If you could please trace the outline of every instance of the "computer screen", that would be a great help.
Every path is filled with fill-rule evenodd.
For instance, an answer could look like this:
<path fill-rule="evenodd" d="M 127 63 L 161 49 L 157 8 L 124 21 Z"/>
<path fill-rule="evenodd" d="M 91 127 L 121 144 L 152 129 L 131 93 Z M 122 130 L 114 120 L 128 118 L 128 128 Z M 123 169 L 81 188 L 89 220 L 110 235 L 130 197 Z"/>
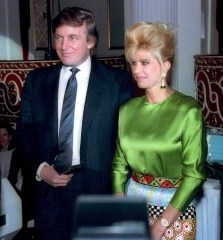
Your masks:
<path fill-rule="evenodd" d="M 73 239 L 79 240 L 96 239 L 135 239 L 133 240 L 142 239 L 149 239 L 150 233 L 149 234 L 148 216 L 146 202 L 144 199 L 134 199 L 126 197 L 117 197 L 113 195 L 83 195 L 78 198 L 75 205 L 73 227 L 74 225 Z"/>

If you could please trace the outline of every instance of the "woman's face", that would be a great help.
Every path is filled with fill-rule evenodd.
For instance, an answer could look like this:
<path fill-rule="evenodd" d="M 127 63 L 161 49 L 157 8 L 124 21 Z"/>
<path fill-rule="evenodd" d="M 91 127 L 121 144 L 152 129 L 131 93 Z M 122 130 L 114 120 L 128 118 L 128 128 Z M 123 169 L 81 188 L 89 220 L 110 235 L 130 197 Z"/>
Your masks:
<path fill-rule="evenodd" d="M 7 148 L 10 142 L 11 137 L 7 129 L 5 128 L 0 128 L 0 147 L 3 148 Z"/>
<path fill-rule="evenodd" d="M 162 76 L 165 73 L 170 69 L 168 68 L 169 62 L 165 62 L 162 66 L 155 57 L 149 52 L 145 50 L 138 50 L 135 54 L 134 58 L 133 58 L 132 62 L 130 62 L 132 72 L 139 88 L 148 89 L 156 88 L 156 87 L 160 88 Z"/>

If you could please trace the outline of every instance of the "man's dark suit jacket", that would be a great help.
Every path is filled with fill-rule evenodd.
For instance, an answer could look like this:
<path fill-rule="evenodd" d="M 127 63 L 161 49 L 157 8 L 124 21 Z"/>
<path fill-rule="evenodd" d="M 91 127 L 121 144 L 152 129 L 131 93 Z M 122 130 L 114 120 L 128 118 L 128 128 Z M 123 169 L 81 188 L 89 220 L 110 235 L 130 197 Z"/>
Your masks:
<path fill-rule="evenodd" d="M 59 202 L 65 205 L 68 209 L 74 205 L 75 196 L 68 201 L 66 193 L 68 188 L 73 190 L 72 195 L 89 194 L 107 194 L 111 193 L 111 164 L 115 148 L 116 141 L 119 109 L 121 105 L 132 97 L 132 79 L 129 73 L 99 63 L 92 58 L 92 64 L 83 117 L 81 143 L 80 152 L 81 164 L 81 168 L 80 172 L 74 175 L 71 182 L 67 187 L 54 188 L 41 181 L 35 181 L 35 210 L 36 214 L 35 223 L 39 229 L 45 229 L 50 227 L 58 213 L 56 213 Z M 58 64 L 54 66 L 35 70 L 29 73 L 22 92 L 22 96 L 20 118 L 17 127 L 17 137 L 20 151 L 24 164 L 26 175 L 34 179 L 37 169 L 42 162 L 53 164 L 57 152 L 58 140 L 58 90 L 59 76 L 62 64 Z"/>

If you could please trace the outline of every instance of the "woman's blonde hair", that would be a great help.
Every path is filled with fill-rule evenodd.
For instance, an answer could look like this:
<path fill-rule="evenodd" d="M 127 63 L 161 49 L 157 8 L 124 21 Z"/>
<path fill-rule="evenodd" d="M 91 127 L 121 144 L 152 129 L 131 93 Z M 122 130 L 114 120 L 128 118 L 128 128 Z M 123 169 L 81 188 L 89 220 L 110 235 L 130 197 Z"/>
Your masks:
<path fill-rule="evenodd" d="M 125 35 L 125 56 L 128 62 L 132 61 L 135 54 L 138 50 L 145 50 L 150 52 L 158 61 L 161 65 L 168 60 L 172 65 L 174 60 L 176 40 L 175 35 L 173 31 L 170 26 L 164 23 L 139 22 L 129 27 Z"/>

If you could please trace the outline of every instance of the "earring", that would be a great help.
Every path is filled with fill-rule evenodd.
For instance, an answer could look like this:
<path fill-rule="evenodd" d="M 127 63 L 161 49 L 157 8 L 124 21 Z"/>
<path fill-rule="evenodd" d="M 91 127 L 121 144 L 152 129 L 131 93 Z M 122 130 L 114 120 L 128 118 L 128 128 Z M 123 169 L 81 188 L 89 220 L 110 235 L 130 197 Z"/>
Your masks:
<path fill-rule="evenodd" d="M 160 88 L 163 89 L 167 88 L 166 87 L 165 82 L 166 75 L 164 72 L 162 75 L 161 84 Z"/>

